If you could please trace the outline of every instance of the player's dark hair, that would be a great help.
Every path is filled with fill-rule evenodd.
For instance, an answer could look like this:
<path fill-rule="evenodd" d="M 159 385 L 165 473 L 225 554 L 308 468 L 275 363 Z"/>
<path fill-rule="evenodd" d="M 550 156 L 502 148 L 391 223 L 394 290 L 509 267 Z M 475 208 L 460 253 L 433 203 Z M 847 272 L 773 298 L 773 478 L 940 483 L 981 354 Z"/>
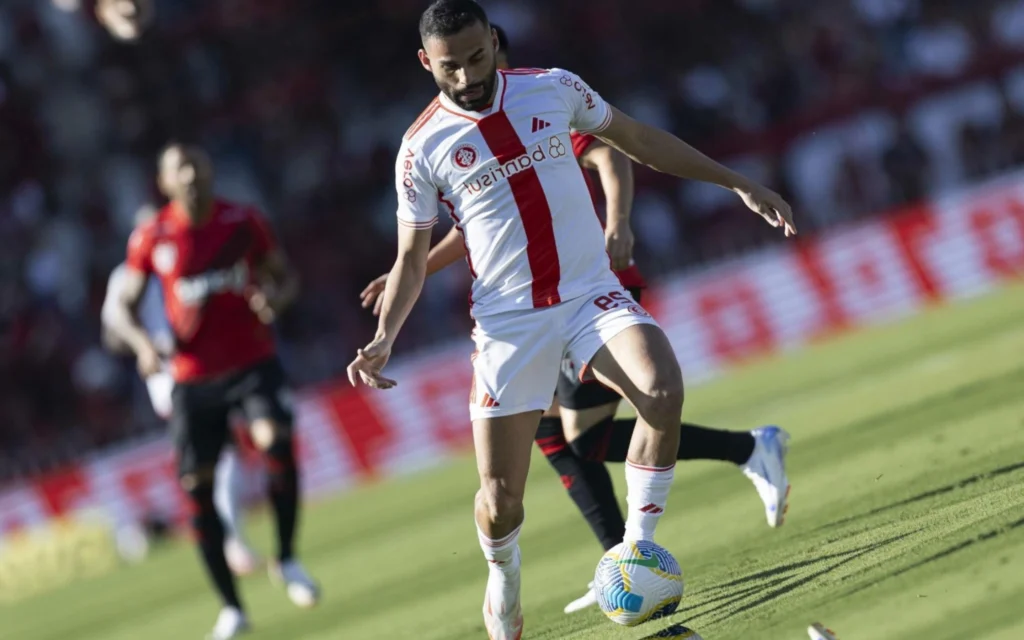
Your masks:
<path fill-rule="evenodd" d="M 499 43 L 499 51 L 507 56 L 509 53 L 509 45 L 507 36 L 504 30 L 498 24 L 491 23 L 491 28 L 496 32 Z"/>
<path fill-rule="evenodd" d="M 470 26 L 479 23 L 489 27 L 489 22 L 483 8 L 473 0 L 436 0 L 422 13 L 419 24 L 419 30 L 422 41 L 434 37 L 447 37 L 455 34 Z"/>

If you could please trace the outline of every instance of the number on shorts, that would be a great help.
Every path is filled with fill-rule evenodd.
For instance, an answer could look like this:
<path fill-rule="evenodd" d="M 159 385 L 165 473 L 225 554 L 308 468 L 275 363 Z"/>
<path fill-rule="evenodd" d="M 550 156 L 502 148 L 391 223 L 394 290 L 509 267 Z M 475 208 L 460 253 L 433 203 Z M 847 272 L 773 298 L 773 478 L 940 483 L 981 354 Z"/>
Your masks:
<path fill-rule="evenodd" d="M 632 301 L 620 291 L 612 291 L 606 296 L 600 296 L 594 300 L 594 304 L 603 311 L 607 311 L 618 307 L 623 304 L 628 304 Z"/>

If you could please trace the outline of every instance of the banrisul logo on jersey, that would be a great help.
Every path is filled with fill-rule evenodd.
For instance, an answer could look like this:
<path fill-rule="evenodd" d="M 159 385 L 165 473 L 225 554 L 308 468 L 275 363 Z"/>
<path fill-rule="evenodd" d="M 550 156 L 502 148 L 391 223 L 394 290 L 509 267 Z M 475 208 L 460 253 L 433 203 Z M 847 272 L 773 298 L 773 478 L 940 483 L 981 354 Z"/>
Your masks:
<path fill-rule="evenodd" d="M 232 268 L 207 272 L 189 277 L 182 277 L 175 281 L 173 288 L 176 298 L 182 303 L 190 306 L 199 304 L 211 295 L 230 291 L 242 295 L 249 283 L 249 272 L 248 265 L 243 261 L 239 261 Z"/>
<path fill-rule="evenodd" d="M 463 183 L 462 187 L 468 196 L 472 197 L 497 184 L 550 159 L 562 158 L 568 154 L 568 146 L 557 136 L 551 136 L 548 140 L 537 144 L 518 157 L 501 164 L 487 167 L 473 179 Z"/>

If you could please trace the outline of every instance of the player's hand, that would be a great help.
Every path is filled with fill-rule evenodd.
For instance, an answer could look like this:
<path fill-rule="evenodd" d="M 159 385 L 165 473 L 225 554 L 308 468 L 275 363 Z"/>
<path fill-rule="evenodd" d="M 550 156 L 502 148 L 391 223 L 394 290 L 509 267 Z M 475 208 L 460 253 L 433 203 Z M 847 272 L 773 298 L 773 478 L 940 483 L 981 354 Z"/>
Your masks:
<path fill-rule="evenodd" d="M 250 309 L 256 314 L 261 323 L 268 325 L 272 324 L 275 320 L 277 315 L 275 307 L 268 295 L 262 290 L 256 287 L 250 287 L 247 291 L 246 296 Z"/>
<path fill-rule="evenodd" d="M 382 307 L 383 299 L 383 293 L 389 274 L 385 273 L 370 282 L 360 294 L 361 302 L 363 309 L 373 307 L 373 316 L 379 316 Z"/>
<path fill-rule="evenodd" d="M 150 343 L 147 343 L 138 350 L 136 355 L 138 372 L 143 378 L 147 378 L 158 373 L 162 370 L 163 366 L 161 357 L 155 346 Z"/>
<path fill-rule="evenodd" d="M 774 227 L 783 229 L 786 237 L 795 236 L 797 232 L 793 219 L 793 215 L 789 205 L 779 194 L 761 185 L 752 183 L 736 190 L 748 208 L 758 214 Z"/>
<path fill-rule="evenodd" d="M 633 233 L 628 225 L 619 225 L 614 227 L 610 226 L 606 229 L 605 235 L 606 237 L 606 248 L 611 260 L 612 269 L 616 271 L 620 271 L 629 267 L 632 261 L 633 251 L 635 241 Z"/>
<path fill-rule="evenodd" d="M 391 354 L 391 344 L 384 340 L 375 340 L 366 347 L 357 351 L 357 358 L 347 366 L 348 379 L 353 386 L 357 386 L 360 382 L 376 389 L 390 389 L 397 385 L 396 381 L 382 376 L 381 371 L 386 364 Z"/>

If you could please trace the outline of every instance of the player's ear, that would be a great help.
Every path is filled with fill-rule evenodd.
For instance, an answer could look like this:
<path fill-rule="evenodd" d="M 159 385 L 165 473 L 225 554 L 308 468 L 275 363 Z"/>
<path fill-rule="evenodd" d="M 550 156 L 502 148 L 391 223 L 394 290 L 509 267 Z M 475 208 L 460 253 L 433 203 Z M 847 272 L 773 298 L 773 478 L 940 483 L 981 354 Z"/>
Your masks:
<path fill-rule="evenodd" d="M 420 61 L 423 68 L 429 71 L 431 70 L 430 61 L 424 49 L 421 48 L 418 52 L 418 57 Z"/>

